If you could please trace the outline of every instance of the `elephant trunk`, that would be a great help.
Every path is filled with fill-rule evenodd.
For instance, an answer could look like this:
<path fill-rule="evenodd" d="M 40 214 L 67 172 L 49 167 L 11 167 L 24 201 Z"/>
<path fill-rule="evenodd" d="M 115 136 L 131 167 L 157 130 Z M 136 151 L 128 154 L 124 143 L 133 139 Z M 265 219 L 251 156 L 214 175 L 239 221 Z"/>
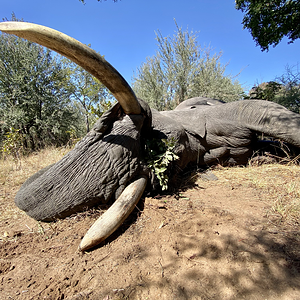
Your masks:
<path fill-rule="evenodd" d="M 32 176 L 22 185 L 15 198 L 16 205 L 34 219 L 45 221 L 50 221 L 56 218 L 62 218 L 84 209 L 88 207 L 92 207 L 101 203 L 107 203 L 117 198 L 121 193 L 128 183 L 141 174 L 143 167 L 139 157 L 141 149 L 140 132 L 144 122 L 145 117 L 141 115 L 124 115 L 123 118 L 115 120 L 120 110 L 120 105 L 116 104 L 100 118 L 90 133 L 85 136 L 77 145 L 58 162 L 52 166 Z"/>

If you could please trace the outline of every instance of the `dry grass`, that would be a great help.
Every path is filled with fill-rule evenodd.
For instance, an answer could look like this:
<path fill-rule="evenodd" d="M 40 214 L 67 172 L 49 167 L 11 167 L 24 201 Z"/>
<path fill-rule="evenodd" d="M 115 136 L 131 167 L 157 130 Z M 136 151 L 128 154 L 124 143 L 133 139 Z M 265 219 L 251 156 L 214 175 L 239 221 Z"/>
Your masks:
<path fill-rule="evenodd" d="M 13 202 L 13 199 L 17 191 L 20 187 L 28 178 L 39 170 L 51 164 L 56 162 L 64 156 L 69 150 L 65 148 L 48 148 L 36 153 L 30 154 L 32 155 L 22 157 L 20 161 L 17 162 L 11 157 L 2 158 L 0 161 L 0 222 L 10 217 L 17 218 L 22 212 L 16 208 Z"/>
<path fill-rule="evenodd" d="M 1 160 L 0 171 L 0 184 L 12 188 L 18 186 L 26 180 L 26 179 L 39 170 L 51 164 L 56 162 L 64 156 L 69 150 L 65 148 L 49 148 L 39 151 L 41 152 L 36 152 L 27 156 L 22 157 L 20 161 L 16 163 L 13 157 L 7 157 Z"/>
<path fill-rule="evenodd" d="M 220 183 L 229 182 L 231 184 L 254 188 L 260 191 L 262 200 L 271 205 L 272 207 L 268 214 L 269 216 L 274 215 L 280 216 L 276 219 L 281 222 L 284 221 L 291 224 L 299 224 L 300 216 L 300 167 L 294 164 L 285 165 L 277 164 L 267 164 L 259 166 L 255 166 L 227 168 L 222 168 L 218 170 L 214 170 L 214 174 L 220 178 Z"/>

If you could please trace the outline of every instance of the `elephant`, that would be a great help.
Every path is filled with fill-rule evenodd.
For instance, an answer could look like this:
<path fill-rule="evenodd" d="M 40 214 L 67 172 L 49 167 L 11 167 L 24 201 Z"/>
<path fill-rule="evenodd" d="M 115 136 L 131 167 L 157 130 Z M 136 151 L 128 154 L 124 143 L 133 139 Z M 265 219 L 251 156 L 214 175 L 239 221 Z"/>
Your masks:
<path fill-rule="evenodd" d="M 62 33 L 44 26 L 21 22 L 2 22 L 0 26 L 1 31 L 19 36 L 49 48 L 72 60 L 100 80 L 111 92 L 117 100 L 116 104 L 99 118 L 92 130 L 67 154 L 58 162 L 36 173 L 25 182 L 16 195 L 15 200 L 16 205 L 31 217 L 37 220 L 48 221 L 66 217 L 72 214 L 100 204 L 111 204 L 110 208 L 100 217 L 88 231 L 79 245 L 79 250 L 85 251 L 94 247 L 103 241 L 119 227 L 130 214 L 146 189 L 150 190 L 154 188 L 153 173 L 149 168 L 145 159 L 147 152 L 146 141 L 155 140 L 172 139 L 176 141 L 173 151 L 176 156 L 167 168 L 170 180 L 191 166 L 210 166 L 217 163 L 232 165 L 246 164 L 253 153 L 258 132 L 284 141 L 300 148 L 300 115 L 292 112 L 278 104 L 262 100 L 244 100 L 227 103 L 219 100 L 199 97 L 186 100 L 180 104 L 173 110 L 161 112 L 150 108 L 148 104 L 137 97 L 125 79 L 100 55 L 89 47 Z"/>
<path fill-rule="evenodd" d="M 199 105 L 203 105 L 203 107 L 207 106 L 218 105 L 224 104 L 225 102 L 220 100 L 204 97 L 195 97 L 186 100 L 182 102 L 174 108 L 174 110 L 191 109 L 195 108 L 197 105 L 198 109 L 202 107 Z"/>

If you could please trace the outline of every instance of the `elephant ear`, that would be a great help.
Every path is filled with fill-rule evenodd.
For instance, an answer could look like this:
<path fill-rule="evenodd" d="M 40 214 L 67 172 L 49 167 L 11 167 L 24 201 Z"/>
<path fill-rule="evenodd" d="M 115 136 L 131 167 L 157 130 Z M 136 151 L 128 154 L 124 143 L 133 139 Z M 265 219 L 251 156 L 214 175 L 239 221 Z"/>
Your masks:
<path fill-rule="evenodd" d="M 185 130 L 194 135 L 197 135 L 203 138 L 205 137 L 207 130 L 207 124 L 205 112 L 200 114 L 192 114 L 183 120 L 182 125 L 185 129 Z"/>
<path fill-rule="evenodd" d="M 206 109 L 202 108 L 199 108 L 199 110 L 196 106 L 195 108 L 188 110 L 177 110 L 162 112 L 160 113 L 168 117 L 174 122 L 180 123 L 180 126 L 186 131 L 195 136 L 198 136 L 202 138 L 206 135 L 207 129 L 207 118 L 205 112 Z M 209 107 L 211 106 L 206 106 Z M 193 112 L 198 112 L 196 113 Z"/>

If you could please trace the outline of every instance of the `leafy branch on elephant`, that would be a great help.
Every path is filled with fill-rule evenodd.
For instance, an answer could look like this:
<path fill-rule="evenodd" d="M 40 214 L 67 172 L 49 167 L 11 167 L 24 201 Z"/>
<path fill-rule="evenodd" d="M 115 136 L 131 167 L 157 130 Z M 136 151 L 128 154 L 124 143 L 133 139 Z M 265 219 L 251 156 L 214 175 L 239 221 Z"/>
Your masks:
<path fill-rule="evenodd" d="M 174 152 L 175 147 L 177 142 L 174 138 L 168 140 L 164 139 L 160 140 L 158 139 L 146 140 L 146 155 L 145 159 L 148 167 L 151 170 L 158 180 L 161 187 L 163 191 L 168 189 L 168 185 L 169 177 L 167 173 L 168 167 L 171 163 L 180 158 Z"/>

